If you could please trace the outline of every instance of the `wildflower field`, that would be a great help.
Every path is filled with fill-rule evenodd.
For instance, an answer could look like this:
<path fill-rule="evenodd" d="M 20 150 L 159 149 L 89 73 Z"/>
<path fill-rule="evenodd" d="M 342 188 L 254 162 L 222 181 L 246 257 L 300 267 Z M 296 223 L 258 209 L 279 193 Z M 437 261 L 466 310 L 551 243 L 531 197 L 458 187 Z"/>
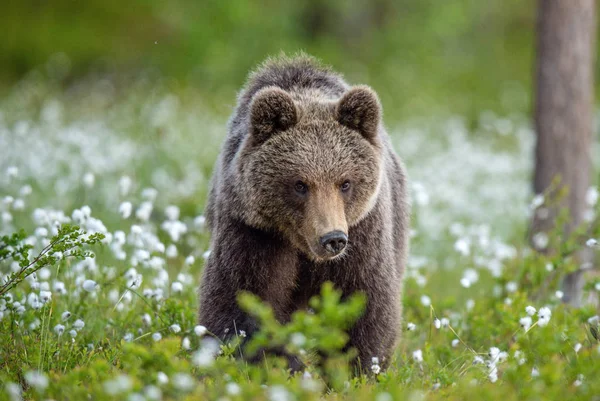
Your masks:
<path fill-rule="evenodd" d="M 600 312 L 593 303 L 578 309 L 564 306 L 559 284 L 565 273 L 580 268 L 573 255 L 586 246 L 599 256 L 598 188 L 589 188 L 587 223 L 568 240 L 555 233 L 534 236 L 534 247 L 556 246 L 557 252 L 542 255 L 529 247 L 526 230 L 533 211 L 553 200 L 530 194 L 534 136 L 526 115 L 483 112 L 475 122 L 453 115 L 409 120 L 387 126 L 396 149 L 405 162 L 410 177 L 413 208 L 411 251 L 405 280 L 403 334 L 390 368 L 383 371 L 375 354 L 369 372 L 353 375 L 340 351 L 346 340 L 343 329 L 361 314 L 363 303 L 359 296 L 342 303 L 334 288 L 325 286 L 309 311 L 298 312 L 288 326 L 278 325 L 267 306 L 247 294 L 238 300 L 262 322 L 262 331 L 242 350 L 239 345 L 246 333 L 240 332 L 232 344 L 221 344 L 196 321 L 198 305 L 197 288 L 210 241 L 202 214 L 212 168 L 225 134 L 226 117 L 207 112 L 203 97 L 146 73 L 125 81 L 97 76 L 63 90 L 52 76 L 60 72 L 60 60 L 53 60 L 44 71 L 30 74 L 0 98 L 0 400 L 274 400 L 348 399 L 355 400 L 485 400 L 600 400 Z M 305 372 L 290 375 L 283 360 L 273 358 L 252 366 L 238 356 L 264 344 L 281 345 L 307 364 Z M 591 271 L 584 298 L 598 299 L 600 277 Z M 329 356 L 319 362 L 316 350 Z M 597 138 L 593 154 L 600 155 Z"/>

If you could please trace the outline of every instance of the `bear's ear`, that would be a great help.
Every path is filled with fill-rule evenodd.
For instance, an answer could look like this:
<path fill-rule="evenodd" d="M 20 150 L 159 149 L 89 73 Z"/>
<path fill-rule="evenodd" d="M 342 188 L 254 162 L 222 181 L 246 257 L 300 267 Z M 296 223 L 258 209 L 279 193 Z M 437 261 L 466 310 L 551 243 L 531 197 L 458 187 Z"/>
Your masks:
<path fill-rule="evenodd" d="M 250 127 L 253 138 L 255 144 L 260 144 L 267 140 L 271 135 L 285 130 L 296 124 L 298 119 L 298 111 L 290 95 L 286 92 L 276 87 L 267 87 L 257 92 L 254 96 L 250 106 Z"/>
<path fill-rule="evenodd" d="M 378 128 L 381 117 L 381 106 L 378 98 L 376 94 L 370 87 L 362 85 L 353 87 L 342 96 L 337 105 L 336 111 L 337 115 L 337 121 L 341 124 L 351 129 L 359 131 L 364 137 L 370 141 L 374 141 L 378 133 Z"/>

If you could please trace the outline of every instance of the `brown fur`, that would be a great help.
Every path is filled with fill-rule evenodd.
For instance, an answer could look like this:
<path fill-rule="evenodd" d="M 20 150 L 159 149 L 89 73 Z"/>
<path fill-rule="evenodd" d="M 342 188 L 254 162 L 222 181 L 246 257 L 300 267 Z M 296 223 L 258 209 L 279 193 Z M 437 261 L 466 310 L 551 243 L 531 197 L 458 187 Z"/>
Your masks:
<path fill-rule="evenodd" d="M 400 331 L 402 279 L 408 247 L 409 214 L 404 167 L 394 152 L 381 122 L 381 106 L 375 93 L 366 86 L 349 87 L 340 76 L 320 66 L 311 58 L 302 56 L 268 61 L 253 74 L 239 97 L 237 108 L 229 123 L 229 133 L 215 169 L 206 212 L 212 235 L 210 256 L 204 271 L 201 287 L 199 322 L 224 340 L 236 330 L 245 330 L 249 336 L 257 329 L 256 322 L 240 310 L 236 302 L 236 293 L 243 290 L 255 293 L 272 306 L 278 319 L 284 323 L 296 309 L 305 307 L 309 298 L 318 293 L 323 282 L 330 281 L 346 295 L 360 290 L 367 294 L 367 310 L 350 331 L 350 346 L 357 348 L 363 367 L 368 367 L 373 356 L 388 364 Z M 326 253 L 320 241 L 323 235 L 333 231 L 347 234 L 348 244 L 340 255 Z M 298 192 L 300 181 L 307 186 L 306 193 Z M 346 181 L 350 183 L 348 190 L 340 190 Z"/>

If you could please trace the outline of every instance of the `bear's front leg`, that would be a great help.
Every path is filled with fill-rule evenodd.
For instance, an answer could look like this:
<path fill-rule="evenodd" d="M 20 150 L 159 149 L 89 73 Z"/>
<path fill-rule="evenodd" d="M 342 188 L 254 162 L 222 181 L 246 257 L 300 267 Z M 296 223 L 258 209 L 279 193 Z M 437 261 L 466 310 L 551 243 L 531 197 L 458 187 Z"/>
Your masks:
<path fill-rule="evenodd" d="M 212 249 L 204 270 L 200 291 L 200 300 L 199 323 L 221 339 L 226 341 L 243 331 L 248 339 L 258 328 L 257 321 L 239 308 L 236 296 L 242 291 L 253 293 L 272 306 L 278 320 L 285 321 L 289 315 L 290 299 L 296 275 L 296 263 L 295 253 L 285 241 L 270 233 L 250 227 L 239 221 L 219 221 L 218 228 L 213 234 Z"/>
<path fill-rule="evenodd" d="M 349 341 L 347 348 L 355 348 L 358 352 L 357 359 L 352 362 L 356 373 L 369 374 L 372 370 L 373 358 L 377 358 L 377 365 L 384 370 L 391 361 L 400 331 L 401 302 L 400 297 L 400 286 L 392 282 L 382 283 L 375 289 L 365 290 L 367 297 L 367 306 L 364 314 L 349 331 Z"/>

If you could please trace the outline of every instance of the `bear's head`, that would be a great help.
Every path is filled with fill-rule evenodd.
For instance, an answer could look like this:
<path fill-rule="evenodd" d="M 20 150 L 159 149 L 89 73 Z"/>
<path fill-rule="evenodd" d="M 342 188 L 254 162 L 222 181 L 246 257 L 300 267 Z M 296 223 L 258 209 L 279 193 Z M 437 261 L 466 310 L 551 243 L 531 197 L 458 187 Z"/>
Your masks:
<path fill-rule="evenodd" d="M 381 106 L 376 94 L 367 86 L 358 86 L 349 89 L 339 100 L 318 100 L 308 95 L 294 95 L 275 87 L 264 88 L 255 94 L 250 105 L 249 120 L 249 132 L 238 161 L 240 198 L 244 209 L 241 213 L 250 225 L 280 233 L 309 258 L 316 261 L 325 261 L 341 256 L 352 244 L 352 238 L 348 238 L 349 228 L 358 223 L 375 206 L 382 175 L 382 151 L 380 134 Z"/>

